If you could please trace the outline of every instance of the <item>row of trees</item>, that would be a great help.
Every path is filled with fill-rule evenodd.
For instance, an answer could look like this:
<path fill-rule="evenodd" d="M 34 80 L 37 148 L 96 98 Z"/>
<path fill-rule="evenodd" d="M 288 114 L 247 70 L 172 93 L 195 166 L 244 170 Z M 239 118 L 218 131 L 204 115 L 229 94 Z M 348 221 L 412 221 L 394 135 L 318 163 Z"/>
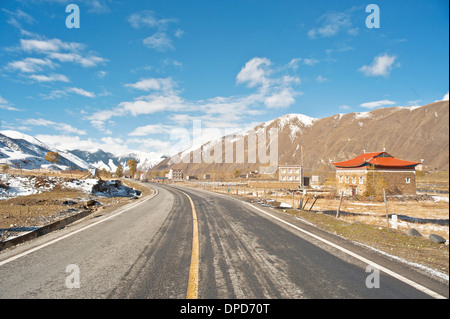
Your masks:
<path fill-rule="evenodd" d="M 130 159 L 127 163 L 129 175 L 133 176 L 136 174 L 137 170 L 137 161 L 134 159 Z M 117 167 L 116 172 L 116 176 L 120 178 L 121 176 L 122 178 L 124 174 L 124 170 L 121 164 L 120 163 Z"/>
<path fill-rule="evenodd" d="M 44 159 L 50 162 L 55 164 L 59 163 L 60 159 L 60 154 L 56 152 L 51 151 L 46 154 Z M 129 174 L 132 176 L 134 176 L 137 170 L 137 161 L 134 159 L 130 159 L 127 163 Z M 124 170 L 121 164 L 120 163 L 117 167 L 116 172 L 116 176 L 120 178 L 124 176 Z M 102 169 L 101 174 L 104 176 L 109 176 L 109 177 L 113 174 L 107 172 L 106 169 Z"/>

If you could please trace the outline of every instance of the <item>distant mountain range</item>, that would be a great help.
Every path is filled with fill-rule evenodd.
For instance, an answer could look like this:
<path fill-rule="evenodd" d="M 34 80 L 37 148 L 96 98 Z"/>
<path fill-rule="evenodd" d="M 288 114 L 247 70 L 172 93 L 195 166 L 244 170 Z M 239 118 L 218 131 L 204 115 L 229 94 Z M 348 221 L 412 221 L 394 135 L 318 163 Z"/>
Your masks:
<path fill-rule="evenodd" d="M 72 154 L 83 160 L 93 166 L 101 170 L 103 168 L 109 171 L 115 171 L 118 165 L 120 164 L 124 167 L 127 167 L 126 163 L 131 159 L 135 159 L 138 163 L 138 169 L 143 171 L 147 171 L 157 164 L 165 158 L 160 155 L 156 155 L 142 152 L 143 153 L 131 153 L 123 155 L 116 155 L 112 153 L 104 151 L 100 149 L 94 152 L 79 150 L 74 150 L 68 151 Z"/>
<path fill-rule="evenodd" d="M 92 167 L 88 163 L 69 152 L 58 150 L 45 144 L 33 137 L 16 131 L 0 131 L 0 163 L 9 165 L 16 168 L 31 169 L 45 168 L 58 170 L 75 168 L 76 169 L 88 169 Z M 46 154 L 51 151 L 58 152 L 60 155 L 60 160 L 58 164 L 53 164 L 44 159 Z"/>
<path fill-rule="evenodd" d="M 49 146 L 33 137 L 16 131 L 0 131 L 0 164 L 7 164 L 14 168 L 33 169 L 43 168 L 59 170 L 74 169 L 78 169 L 85 170 L 94 168 L 103 169 L 114 172 L 119 164 L 126 168 L 126 164 L 129 159 L 134 158 L 138 163 L 138 169 L 146 171 L 162 160 L 161 156 L 145 153 L 133 153 L 120 156 L 100 150 L 91 152 L 79 150 L 72 150 L 68 151 L 55 149 L 54 147 Z M 60 160 L 58 164 L 53 164 L 44 159 L 46 154 L 50 151 L 58 152 L 60 155 Z"/>
<path fill-rule="evenodd" d="M 257 170 L 261 172 L 274 173 L 278 166 L 260 162 L 248 163 L 248 149 L 249 135 L 253 132 L 265 132 L 268 141 L 270 129 L 275 128 L 278 132 L 278 164 L 299 164 L 303 163 L 306 171 L 334 171 L 330 163 L 352 158 L 364 152 L 379 151 L 385 150 L 393 156 L 412 161 L 422 161 L 426 169 L 449 170 L 449 101 L 440 101 L 422 106 L 382 108 L 370 111 L 345 114 L 338 114 L 324 118 L 313 118 L 300 114 L 288 114 L 261 124 L 252 129 L 210 141 L 198 147 L 203 155 L 215 148 L 222 150 L 221 158 L 225 160 L 225 139 L 233 142 L 234 157 L 237 145 L 244 145 L 245 160 L 240 163 L 235 160 L 230 163 L 191 163 L 195 146 L 180 153 L 181 162 L 176 162 L 174 157 L 166 157 L 158 154 L 138 153 L 119 155 L 100 150 L 92 151 L 74 150 L 66 151 L 53 148 L 31 136 L 15 131 L 0 131 L 0 164 L 6 163 L 13 167 L 28 169 L 39 168 L 60 169 L 90 169 L 95 168 L 115 171 L 119 162 L 126 169 L 126 162 L 132 158 L 137 160 L 139 169 L 145 171 L 151 169 L 155 170 L 182 169 L 185 175 L 198 175 L 208 173 L 231 173 L 237 168 L 243 173 Z M 43 159 L 48 151 L 57 151 L 61 156 L 59 164 L 53 164 Z"/>
<path fill-rule="evenodd" d="M 224 143 L 226 139 L 233 141 L 235 149 L 237 143 L 245 143 L 245 157 L 248 157 L 248 137 L 251 130 L 255 132 L 265 130 L 267 139 L 270 128 L 276 128 L 278 132 L 278 164 L 304 164 L 305 171 L 333 171 L 331 163 L 352 158 L 365 152 L 386 150 L 392 156 L 412 161 L 423 161 L 423 165 L 428 169 L 449 170 L 449 101 L 441 101 L 421 106 L 379 108 L 371 111 L 343 114 L 338 114 L 324 118 L 313 118 L 300 114 L 289 114 L 261 124 L 250 130 L 246 131 L 209 142 L 201 146 L 202 155 L 216 147 L 218 143 L 222 143 L 222 159 L 226 158 Z M 198 175 L 206 173 L 231 173 L 235 169 L 239 169 L 243 173 L 257 170 L 261 171 L 272 172 L 277 168 L 258 162 L 249 164 L 247 160 L 243 163 L 192 163 L 193 148 L 178 154 L 182 159 L 177 161 L 175 157 L 169 157 L 154 167 L 153 170 L 182 169 L 185 175 Z"/>

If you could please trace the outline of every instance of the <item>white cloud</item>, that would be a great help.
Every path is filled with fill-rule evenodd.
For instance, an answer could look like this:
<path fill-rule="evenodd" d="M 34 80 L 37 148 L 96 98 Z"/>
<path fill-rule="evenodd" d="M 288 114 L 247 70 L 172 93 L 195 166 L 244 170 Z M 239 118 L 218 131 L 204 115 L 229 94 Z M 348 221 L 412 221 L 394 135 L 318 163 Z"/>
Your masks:
<path fill-rule="evenodd" d="M 289 88 L 285 88 L 279 92 L 278 92 L 265 99 L 264 104 L 269 108 L 283 108 L 288 107 L 294 103 L 295 101 L 294 97 L 299 94 L 299 93 Z"/>
<path fill-rule="evenodd" d="M 107 73 L 106 71 L 98 71 L 96 74 L 96 76 L 100 79 L 106 78 L 104 77 L 108 74 Z"/>
<path fill-rule="evenodd" d="M 303 60 L 304 64 L 312 66 L 318 63 L 319 61 L 319 60 L 312 58 L 304 58 Z"/>
<path fill-rule="evenodd" d="M 9 105 L 0 104 L 0 109 L 8 111 L 21 111 L 17 108 Z"/>
<path fill-rule="evenodd" d="M 295 70 L 298 69 L 300 61 L 303 59 L 300 58 L 294 58 L 288 63 L 288 67 L 289 67 Z"/>
<path fill-rule="evenodd" d="M 94 67 L 106 61 L 105 59 L 94 55 L 84 56 L 84 57 L 77 53 L 68 53 L 52 52 L 48 54 L 49 58 L 57 60 L 61 62 L 70 62 L 79 64 L 84 67 Z"/>
<path fill-rule="evenodd" d="M 148 48 L 153 49 L 157 51 L 162 52 L 175 49 L 172 39 L 169 38 L 167 34 L 170 23 L 176 23 L 178 19 L 170 18 L 158 18 L 154 12 L 150 10 L 144 10 L 131 15 L 127 19 L 131 26 L 136 29 L 144 27 L 148 27 L 157 29 L 157 32 L 143 40 L 143 44 Z M 176 38 L 181 38 L 185 31 L 178 29 L 173 33 Z"/>
<path fill-rule="evenodd" d="M 14 61 L 8 63 L 6 67 L 7 69 L 12 70 L 17 70 L 24 73 L 33 73 L 43 71 L 43 67 L 46 66 L 51 68 L 55 67 L 54 66 L 52 61 L 48 59 L 43 60 L 45 59 L 33 58 L 29 57 L 22 60 Z"/>
<path fill-rule="evenodd" d="M 84 10 L 87 9 L 87 12 L 91 13 L 100 14 L 112 12 L 107 3 L 113 1 L 111 0 L 79 0 L 76 2 L 84 4 L 83 5 L 80 10 Z M 41 2 L 57 3 L 65 6 L 69 3 L 73 3 L 73 0 L 72 2 L 68 0 L 28 0 L 25 2 L 43 3 Z"/>
<path fill-rule="evenodd" d="M 68 92 L 77 93 L 75 94 L 81 95 L 87 97 L 94 98 L 95 96 L 95 94 L 93 93 L 80 88 L 73 87 L 68 89 Z"/>
<path fill-rule="evenodd" d="M 125 84 L 125 87 L 129 87 L 145 91 L 149 91 L 153 90 L 158 91 L 172 92 L 173 91 L 176 84 L 172 79 L 173 78 L 167 77 L 169 78 L 149 78 L 141 80 L 135 83 L 127 84 Z"/>
<path fill-rule="evenodd" d="M 66 75 L 54 73 L 48 74 L 42 74 L 48 69 L 54 69 L 60 66 L 57 62 L 67 63 L 68 62 L 78 64 L 84 67 L 94 67 L 107 61 L 107 60 L 90 52 L 86 53 L 84 44 L 73 42 L 66 42 L 56 38 L 48 39 L 40 35 L 22 31 L 22 35 L 33 38 L 25 39 L 20 39 L 20 45 L 18 49 L 26 54 L 37 54 L 44 55 L 43 58 L 31 56 L 18 60 L 7 63 L 4 69 L 8 71 L 19 71 L 26 74 L 28 78 L 40 83 L 63 82 L 71 82 Z"/>
<path fill-rule="evenodd" d="M 98 111 L 87 117 L 88 120 L 93 121 L 99 121 L 103 122 L 115 116 L 120 116 L 124 115 L 124 112 L 118 108 L 115 108 L 111 110 L 106 110 Z"/>
<path fill-rule="evenodd" d="M 308 30 L 307 35 L 310 39 L 314 39 L 318 37 L 329 37 L 337 35 L 338 33 L 345 32 L 350 35 L 354 35 L 358 34 L 358 28 L 353 26 L 351 20 L 351 13 L 354 9 L 352 9 L 342 12 L 328 12 L 319 17 L 318 22 L 319 26 Z"/>
<path fill-rule="evenodd" d="M 101 149 L 106 150 L 110 152 L 118 152 L 118 154 L 127 153 L 126 145 L 113 143 L 114 144 L 108 144 L 104 141 L 100 141 L 90 138 L 82 140 L 79 136 L 61 135 L 49 135 L 41 134 L 36 136 L 36 138 L 45 143 L 53 146 L 57 148 L 57 149 L 66 150 L 81 149 L 79 150 L 94 151 Z"/>
<path fill-rule="evenodd" d="M 105 134 L 110 135 L 113 133 L 108 124 L 111 124 L 112 121 L 108 121 L 108 123 L 104 123 L 106 122 L 102 120 L 91 119 L 90 121 L 91 125 L 99 131 Z"/>
<path fill-rule="evenodd" d="M 143 10 L 145 11 L 138 12 L 129 16 L 127 20 L 133 28 L 149 27 L 156 28 L 160 30 L 166 29 L 169 23 L 172 23 L 178 20 L 170 18 L 168 19 L 161 19 L 157 18 L 155 12 L 148 10 Z"/>
<path fill-rule="evenodd" d="M 260 58 L 256 57 L 247 62 L 243 68 L 241 69 L 236 78 L 238 83 L 249 83 L 247 84 L 250 88 L 260 84 L 264 84 L 267 82 L 267 78 L 266 78 L 269 73 L 267 67 L 271 65 L 270 59 L 264 58 Z"/>
<path fill-rule="evenodd" d="M 183 30 L 179 29 L 178 28 L 175 32 L 175 37 L 180 38 L 184 35 L 185 32 Z"/>
<path fill-rule="evenodd" d="M 118 113 L 122 112 L 129 113 L 135 116 L 143 114 L 150 114 L 163 111 L 173 111 L 183 109 L 187 106 L 185 102 L 179 96 L 173 95 L 168 95 L 166 96 L 158 94 L 150 94 L 132 102 L 128 101 L 119 103 Z"/>
<path fill-rule="evenodd" d="M 316 77 L 316 81 L 320 83 L 327 82 L 325 81 L 329 80 L 321 75 L 319 75 Z"/>
<path fill-rule="evenodd" d="M 300 63 L 303 63 L 304 65 L 313 66 L 321 61 L 317 60 L 319 59 L 311 58 L 303 58 L 297 57 L 299 58 L 294 58 L 289 62 L 287 66 L 288 68 L 292 68 L 293 70 L 297 70 L 300 65 Z"/>
<path fill-rule="evenodd" d="M 182 62 L 178 61 L 174 59 L 167 58 L 162 61 L 162 62 L 164 66 L 168 66 L 170 65 L 175 67 L 182 68 L 183 65 Z"/>
<path fill-rule="evenodd" d="M 88 12 L 93 13 L 107 13 L 111 11 L 110 9 L 104 0 L 89 0 L 87 1 L 83 1 L 85 4 L 89 6 L 89 8 Z"/>
<path fill-rule="evenodd" d="M 0 104 L 8 104 L 8 101 L 5 99 L 0 95 Z"/>
<path fill-rule="evenodd" d="M 68 97 L 69 93 L 73 93 L 87 97 L 94 98 L 95 94 L 91 92 L 87 91 L 83 89 L 74 87 L 69 87 L 71 88 L 66 88 L 62 90 L 53 90 L 48 94 L 40 94 L 41 98 L 48 100 L 58 99 L 64 97 Z"/>
<path fill-rule="evenodd" d="M 30 74 L 29 78 L 34 80 L 38 82 L 70 82 L 70 81 L 65 75 L 59 74 L 52 74 L 48 76 L 46 75 L 33 75 L 35 74 L 31 75 Z"/>
<path fill-rule="evenodd" d="M 65 42 L 55 38 L 55 39 L 46 40 L 30 39 L 20 39 L 21 47 L 24 51 L 31 52 L 47 53 L 52 52 L 57 52 L 61 50 L 77 51 L 82 49 L 85 47 L 82 44 L 73 42 Z"/>
<path fill-rule="evenodd" d="M 169 38 L 167 37 L 166 33 L 162 32 L 157 32 L 151 36 L 146 38 L 143 40 L 143 44 L 149 48 L 154 49 L 157 51 L 163 52 L 174 49 L 173 41 Z"/>
<path fill-rule="evenodd" d="M 83 52 L 85 48 L 84 44 L 73 42 L 66 42 L 56 38 L 52 39 L 43 39 L 43 37 L 38 35 L 33 35 L 34 39 L 20 39 L 20 48 L 27 53 L 35 53 L 47 55 L 47 59 L 39 61 L 39 59 L 28 58 L 15 67 L 23 67 L 24 62 L 31 63 L 34 65 L 44 65 L 43 61 L 45 61 L 47 65 L 52 66 L 49 59 L 61 62 L 67 62 L 76 63 L 84 67 L 94 67 L 107 61 L 107 60 L 92 53 L 87 53 Z"/>
<path fill-rule="evenodd" d="M 443 101 L 449 101 L 449 92 L 447 92 L 444 96 L 442 100 Z"/>
<path fill-rule="evenodd" d="M 9 111 L 20 111 L 20 109 L 14 107 L 4 98 L 0 95 L 0 109 L 6 110 Z"/>
<path fill-rule="evenodd" d="M 362 72 L 367 76 L 388 76 L 393 68 L 394 67 L 394 63 L 397 58 L 396 56 L 391 56 L 387 54 L 383 54 L 376 57 L 374 59 L 371 65 L 368 66 L 366 65 L 363 66 L 358 70 Z"/>
<path fill-rule="evenodd" d="M 141 139 L 137 138 L 124 139 L 111 137 L 104 137 L 99 139 L 95 139 L 90 137 L 83 139 L 79 136 L 69 135 L 51 135 L 41 134 L 36 136 L 36 138 L 45 143 L 61 150 L 72 150 L 77 149 L 94 152 L 100 149 L 119 155 L 123 154 L 138 153 L 143 151 L 163 153 L 167 153 L 171 146 L 170 142 L 164 140 L 164 141 L 148 138 Z M 130 145 L 136 146 L 132 149 Z"/>
<path fill-rule="evenodd" d="M 62 90 L 52 90 L 49 94 L 45 94 L 41 93 L 40 96 L 42 99 L 49 100 L 58 99 L 64 97 L 65 97 L 68 95 L 66 91 Z"/>
<path fill-rule="evenodd" d="M 84 130 L 80 130 L 71 126 L 71 125 L 64 123 L 59 123 L 44 119 L 40 118 L 36 119 L 31 119 L 23 120 L 22 123 L 26 125 L 42 126 L 46 127 L 50 127 L 58 131 L 61 131 L 67 133 L 72 133 L 82 135 L 86 135 L 86 133 Z"/>
<path fill-rule="evenodd" d="M 170 131 L 172 127 L 167 125 L 159 124 L 149 124 L 149 125 L 138 127 L 132 132 L 127 135 L 132 136 L 146 136 L 152 134 L 158 134 L 170 132 Z"/>
<path fill-rule="evenodd" d="M 28 24 L 33 24 L 36 22 L 31 15 L 28 14 L 19 9 L 16 10 L 16 12 L 12 12 L 6 9 L 2 8 L 2 9 L 5 13 L 9 14 L 9 18 L 6 22 L 10 24 L 19 29 L 22 29 L 21 21 L 22 21 Z"/>
<path fill-rule="evenodd" d="M 169 116 L 170 120 L 181 125 L 195 119 L 204 121 L 205 125 L 209 127 L 242 127 L 241 123 L 250 117 L 263 114 L 265 108 L 287 107 L 293 104 L 296 96 L 303 94 L 292 87 L 302 82 L 299 77 L 287 74 L 279 74 L 279 72 L 286 71 L 286 67 L 270 69 L 271 61 L 266 58 L 253 58 L 245 64 L 236 77 L 237 83 L 243 83 L 251 87 L 257 86 L 256 92 L 244 95 L 223 97 L 219 96 L 207 99 L 187 100 L 180 96 L 180 90 L 176 89 L 178 85 L 172 78 L 146 78 L 134 83 L 124 84 L 128 87 L 144 91 L 152 91 L 149 95 L 138 97 L 131 101 L 123 101 L 113 108 L 108 110 L 103 110 L 95 112 L 86 118 L 95 127 L 100 129 L 105 127 L 105 122 L 114 117 L 129 115 L 136 116 L 161 112 L 175 112 L 182 111 L 186 114 L 177 114 Z M 131 132 L 132 136 L 142 136 L 155 128 L 154 126 L 144 127 Z M 188 114 L 192 111 L 195 115 Z"/>
<path fill-rule="evenodd" d="M 396 102 L 385 99 L 385 100 L 376 101 L 372 102 L 368 102 L 360 104 L 360 106 L 366 108 L 371 109 L 380 107 L 388 105 L 394 105 Z"/>
<path fill-rule="evenodd" d="M 301 83 L 301 79 L 300 78 L 295 76 L 286 75 L 282 77 L 280 82 L 286 85 L 295 84 L 299 84 Z"/>

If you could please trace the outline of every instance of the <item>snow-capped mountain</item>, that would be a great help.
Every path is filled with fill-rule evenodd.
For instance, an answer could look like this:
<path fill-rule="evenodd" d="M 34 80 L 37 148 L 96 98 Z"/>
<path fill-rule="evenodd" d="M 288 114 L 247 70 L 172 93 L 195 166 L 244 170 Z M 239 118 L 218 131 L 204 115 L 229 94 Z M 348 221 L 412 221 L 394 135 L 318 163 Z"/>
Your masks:
<path fill-rule="evenodd" d="M 220 174 L 231 173 L 235 168 L 245 172 L 260 170 L 274 171 L 267 164 L 248 160 L 249 152 L 249 133 L 265 132 L 268 142 L 271 129 L 276 129 L 278 145 L 278 164 L 304 164 L 305 170 L 311 171 L 318 170 L 322 171 L 333 170 L 329 162 L 340 161 L 357 156 L 365 151 L 380 151 L 384 149 L 393 156 L 408 159 L 412 161 L 422 161 L 428 169 L 448 170 L 449 164 L 448 152 L 449 148 L 449 101 L 439 101 L 421 106 L 401 106 L 375 109 L 370 111 L 344 114 L 337 114 L 324 118 L 313 118 L 300 114 L 288 114 L 272 120 L 262 123 L 251 129 L 192 147 L 174 156 L 168 158 L 155 166 L 153 170 L 181 169 L 185 175 L 197 175 L 213 172 Z M 226 142 L 232 142 L 235 149 L 240 145 L 245 145 L 244 153 L 245 157 L 244 163 L 235 160 L 231 162 L 225 161 Z M 223 162 L 205 162 L 203 155 L 217 149 L 222 151 L 221 157 Z M 202 162 L 194 162 L 188 158 L 201 149 Z M 254 154 L 257 150 L 251 150 Z M 274 170 L 278 169 L 274 164 Z"/>
<path fill-rule="evenodd" d="M 0 131 L 0 162 L 16 168 L 33 169 L 43 168 L 60 170 L 73 169 L 79 169 L 84 170 L 92 168 L 93 166 L 71 153 L 63 150 L 59 150 L 53 147 L 47 145 L 33 137 L 16 131 L 7 130 L 5 131 Z M 51 151 L 60 153 L 60 162 L 54 165 L 45 159 L 45 155 Z"/>
<path fill-rule="evenodd" d="M 117 155 L 100 149 L 95 151 L 72 150 L 68 152 L 80 158 L 91 165 L 100 170 L 105 169 L 114 172 L 120 163 L 125 170 L 127 167 L 127 162 L 131 159 L 135 159 L 138 164 L 137 169 L 139 170 L 146 171 L 153 167 L 164 159 L 161 154 L 155 153 L 136 152 L 127 154 Z"/>
<path fill-rule="evenodd" d="M 96 168 L 100 170 L 104 169 L 114 172 L 119 164 L 126 170 L 128 160 L 135 159 L 138 163 L 138 170 L 146 171 L 164 159 L 160 154 L 139 152 L 128 154 L 118 155 L 100 150 L 93 151 L 73 150 L 63 150 L 50 146 L 31 136 L 17 131 L 6 130 L 0 132 L 0 164 L 7 164 L 14 168 L 33 169 L 42 168 L 60 170 L 75 169 L 86 170 Z M 53 164 L 45 160 L 45 155 L 51 151 L 56 152 L 60 154 L 60 160 L 58 164 Z"/>

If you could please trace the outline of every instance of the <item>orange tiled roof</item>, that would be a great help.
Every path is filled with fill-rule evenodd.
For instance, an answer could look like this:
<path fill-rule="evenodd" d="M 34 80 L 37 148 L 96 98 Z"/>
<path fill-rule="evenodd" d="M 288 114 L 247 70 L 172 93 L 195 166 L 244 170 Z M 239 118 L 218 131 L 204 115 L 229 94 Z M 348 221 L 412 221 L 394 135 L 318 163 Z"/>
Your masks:
<path fill-rule="evenodd" d="M 352 159 L 340 162 L 332 163 L 334 166 L 341 168 L 351 168 L 363 166 L 370 164 L 374 165 L 378 167 L 409 167 L 418 165 L 421 162 L 413 162 L 395 158 L 389 154 L 385 152 L 374 152 L 370 153 L 365 153 L 358 156 Z"/>

